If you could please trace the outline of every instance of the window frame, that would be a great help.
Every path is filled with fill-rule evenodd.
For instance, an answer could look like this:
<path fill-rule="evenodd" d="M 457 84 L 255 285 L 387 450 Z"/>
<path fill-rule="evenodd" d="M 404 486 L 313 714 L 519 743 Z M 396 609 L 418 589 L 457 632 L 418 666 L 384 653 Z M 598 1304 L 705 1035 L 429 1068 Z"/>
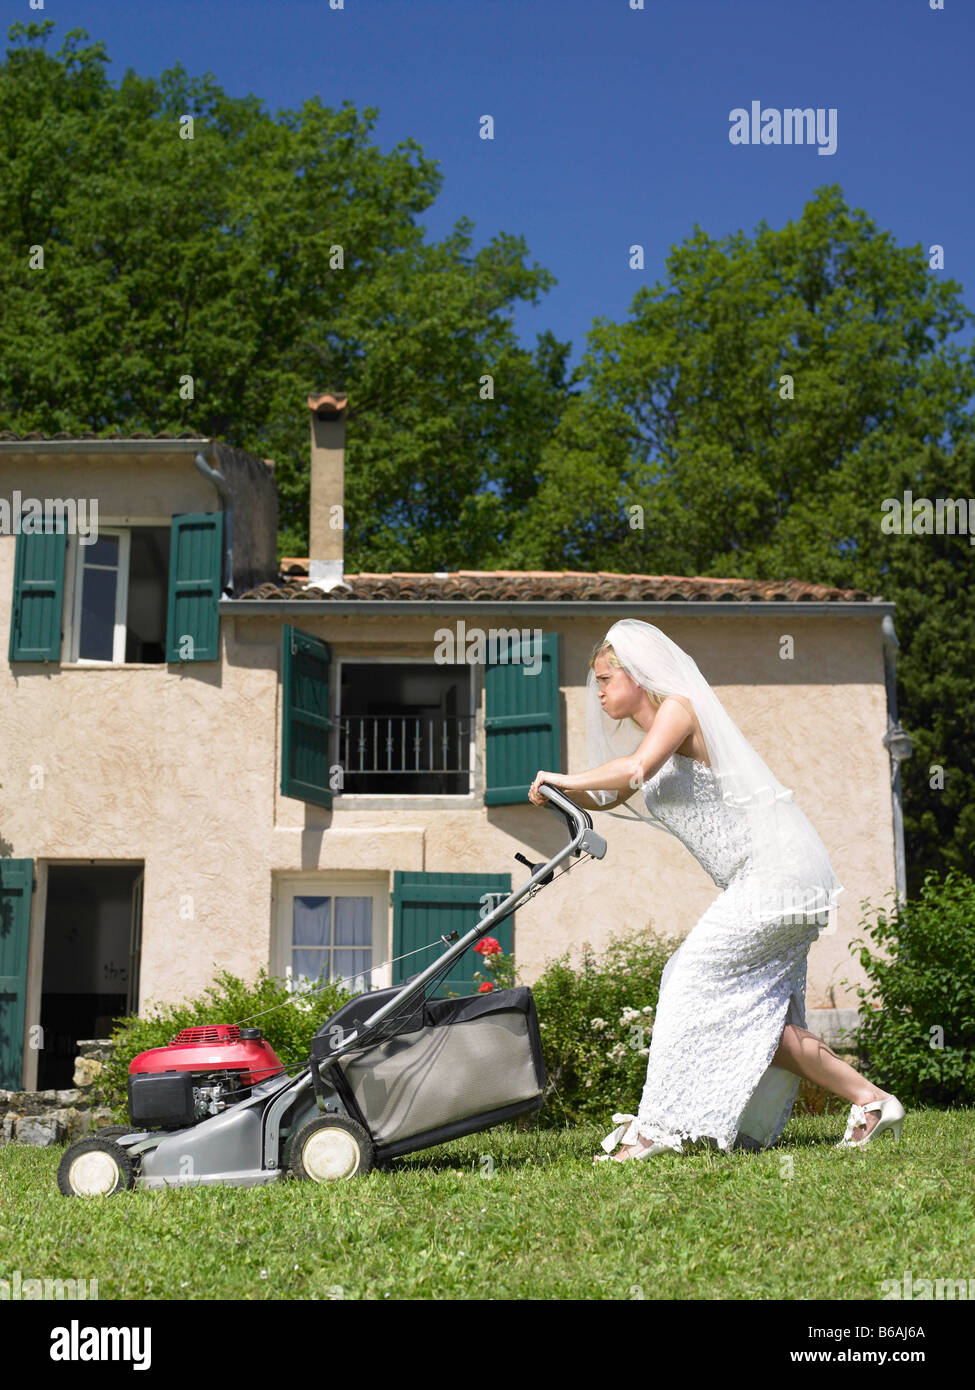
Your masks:
<path fill-rule="evenodd" d="M 371 873 L 360 878 L 319 870 L 303 872 L 282 872 L 275 875 L 272 910 L 272 931 L 269 968 L 273 976 L 291 981 L 291 966 L 293 946 L 293 901 L 298 896 L 357 897 L 372 897 L 372 963 L 371 986 L 373 990 L 389 987 L 392 982 L 392 968 L 390 964 L 392 932 L 389 875 Z"/>
<path fill-rule="evenodd" d="M 123 573 L 120 548 L 120 580 L 116 594 L 116 617 L 112 660 L 83 658 L 78 655 L 81 627 L 82 575 L 86 548 L 81 545 L 78 536 L 69 534 L 65 566 L 65 619 L 64 648 L 67 654 L 62 660 L 62 666 L 84 668 L 165 669 L 167 662 L 126 662 L 124 658 L 127 633 L 125 618 L 128 598 L 131 531 L 138 527 L 170 528 L 173 516 L 110 516 L 99 520 L 98 535 L 121 535 L 124 539 L 125 560 Z M 167 572 L 167 592 L 170 577 Z"/>
<path fill-rule="evenodd" d="M 467 663 L 448 663 L 466 669 L 469 682 L 469 708 L 466 716 L 470 721 L 468 750 L 469 764 L 469 789 L 465 792 L 452 793 L 442 792 L 400 792 L 393 790 L 378 792 L 347 792 L 339 789 L 333 793 L 333 808 L 343 803 L 347 806 L 377 806 L 382 802 L 393 802 L 410 806 L 424 802 L 437 801 L 446 806 L 457 806 L 476 802 L 481 778 L 477 757 L 481 688 L 483 684 L 483 670 L 479 681 L 477 674 L 479 665 Z M 399 664 L 429 666 L 440 670 L 445 665 L 426 658 L 423 654 L 382 656 L 372 653 L 367 657 L 350 654 L 342 656 L 333 654 L 334 694 L 332 717 L 334 726 L 331 762 L 338 761 L 338 730 L 342 715 L 341 697 L 343 665 L 372 666 Z"/>

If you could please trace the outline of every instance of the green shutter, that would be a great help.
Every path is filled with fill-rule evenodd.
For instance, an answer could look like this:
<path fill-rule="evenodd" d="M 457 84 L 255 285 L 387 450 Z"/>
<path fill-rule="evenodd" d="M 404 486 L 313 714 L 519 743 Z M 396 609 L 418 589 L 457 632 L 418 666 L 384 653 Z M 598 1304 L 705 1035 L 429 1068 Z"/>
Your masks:
<path fill-rule="evenodd" d="M 17 1091 L 22 1088 L 22 1063 L 33 872 L 33 861 L 29 859 L 0 859 L 0 1088 Z"/>
<path fill-rule="evenodd" d="M 487 913 L 482 911 L 484 894 L 503 894 L 506 898 L 511 892 L 511 873 L 447 873 L 398 871 L 394 872 L 394 890 L 391 896 L 394 909 L 393 958 L 435 942 L 439 949 L 424 950 L 405 959 L 393 959 L 393 984 L 399 984 L 429 967 L 446 948 L 439 937 L 456 929 L 462 937 Z M 472 978 L 477 970 L 483 977 L 490 978 L 479 955 L 471 948 L 454 965 L 450 974 L 433 997 L 443 997 L 449 992 L 459 996 L 477 993 L 480 983 Z M 497 940 L 506 954 L 512 952 L 512 931 L 513 917 L 509 916 L 489 933 Z"/>
<path fill-rule="evenodd" d="M 559 706 L 558 634 L 550 633 L 541 637 L 541 666 L 536 675 L 530 674 L 538 651 L 533 638 L 526 644 L 522 658 L 521 643 L 510 639 L 499 655 L 507 654 L 507 661 L 489 661 L 485 673 L 486 780 L 484 800 L 486 806 L 526 802 L 529 788 L 538 770 L 561 771 L 561 732 Z"/>
<path fill-rule="evenodd" d="M 60 661 L 64 569 L 67 537 L 63 532 L 50 531 L 30 534 L 18 533 L 16 545 L 12 617 L 9 648 L 9 661 Z"/>
<path fill-rule="evenodd" d="M 218 660 L 219 656 L 219 626 L 218 607 L 222 569 L 223 513 L 177 515 L 172 517 L 167 628 L 167 662 Z"/>
<path fill-rule="evenodd" d="M 283 625 L 282 686 L 281 793 L 331 809 L 332 797 L 329 780 L 332 721 L 329 716 L 329 673 L 332 651 L 324 641 Z"/>

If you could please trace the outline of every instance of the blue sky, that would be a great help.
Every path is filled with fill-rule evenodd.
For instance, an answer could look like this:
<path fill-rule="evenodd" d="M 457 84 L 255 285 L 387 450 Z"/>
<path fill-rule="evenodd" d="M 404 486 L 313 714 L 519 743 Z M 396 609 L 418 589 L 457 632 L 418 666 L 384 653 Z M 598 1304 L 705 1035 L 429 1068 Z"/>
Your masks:
<path fill-rule="evenodd" d="M 129 67 L 153 75 L 178 61 L 193 75 L 209 70 L 230 94 L 256 93 L 273 112 L 318 94 L 326 104 L 380 108 L 372 136 L 384 151 L 411 135 L 445 175 L 441 194 L 422 219 L 430 239 L 441 239 L 463 214 L 473 219 L 475 250 L 500 230 L 525 236 L 529 255 L 559 280 L 538 305 L 517 307 L 515 329 L 527 348 L 546 327 L 572 344 L 570 363 L 578 363 L 595 316 L 624 320 L 635 291 L 665 278 L 665 256 L 699 224 L 713 237 L 796 220 L 817 187 L 838 182 L 849 206 L 865 210 L 900 245 L 945 246 L 945 275 L 962 283 L 966 304 L 975 310 L 975 86 L 971 79 L 975 16 L 973 0 L 945 0 L 941 12 L 918 0 L 646 0 L 644 10 L 630 9 L 631 0 L 347 0 L 339 11 L 320 0 L 50 0 L 41 15 L 24 0 L 4 6 L 8 20 L 54 18 L 56 40 L 74 26 L 106 41 L 115 80 Z M 815 145 L 731 145 L 729 113 L 755 101 L 765 108 L 836 108 L 836 153 L 821 156 Z M 495 139 L 480 140 L 477 123 L 485 112 L 495 117 Z M 636 242 L 645 247 L 645 269 L 630 269 L 627 249 Z"/>

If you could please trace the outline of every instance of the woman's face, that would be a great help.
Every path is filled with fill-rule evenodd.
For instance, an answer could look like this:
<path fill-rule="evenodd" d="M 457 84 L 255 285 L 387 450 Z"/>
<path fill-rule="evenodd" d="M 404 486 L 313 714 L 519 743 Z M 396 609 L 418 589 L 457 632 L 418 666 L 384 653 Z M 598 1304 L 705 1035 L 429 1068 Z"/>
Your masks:
<path fill-rule="evenodd" d="M 610 665 L 609 661 L 605 654 L 600 654 L 593 667 L 602 706 L 608 716 L 614 719 L 620 719 L 633 716 L 642 704 L 641 695 L 645 695 L 640 686 L 622 668 Z"/>

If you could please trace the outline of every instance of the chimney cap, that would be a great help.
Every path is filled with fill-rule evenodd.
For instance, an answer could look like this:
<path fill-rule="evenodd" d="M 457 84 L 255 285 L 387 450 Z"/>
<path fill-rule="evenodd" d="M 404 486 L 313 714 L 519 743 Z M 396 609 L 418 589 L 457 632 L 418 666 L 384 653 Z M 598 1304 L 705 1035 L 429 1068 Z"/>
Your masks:
<path fill-rule="evenodd" d="M 346 409 L 348 402 L 348 394 L 343 392 L 324 392 L 317 394 L 310 394 L 307 398 L 309 408 L 320 417 L 336 416 Z"/>

